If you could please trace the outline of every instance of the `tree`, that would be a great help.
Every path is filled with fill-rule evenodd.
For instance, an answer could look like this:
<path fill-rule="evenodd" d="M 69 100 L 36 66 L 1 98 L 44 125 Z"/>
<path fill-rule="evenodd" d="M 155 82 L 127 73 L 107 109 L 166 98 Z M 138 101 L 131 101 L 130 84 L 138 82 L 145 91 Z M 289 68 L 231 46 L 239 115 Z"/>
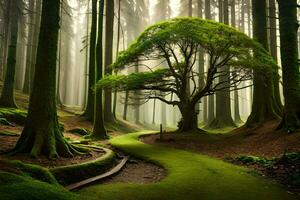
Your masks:
<path fill-rule="evenodd" d="M 94 119 L 94 113 L 95 107 L 94 109 L 95 101 L 94 103 L 95 97 L 94 90 L 93 92 L 92 88 L 95 84 L 96 80 L 95 72 L 96 62 L 96 51 L 97 31 L 97 0 L 92 0 L 92 18 L 91 29 L 89 45 L 90 50 L 89 61 L 89 71 L 88 86 L 88 90 L 87 105 L 84 113 L 83 116 L 85 116 L 88 120 L 93 121 Z"/>
<path fill-rule="evenodd" d="M 275 61 L 277 61 L 278 63 L 277 47 L 278 46 L 277 41 L 277 24 L 276 5 L 276 0 L 269 0 L 269 26 L 270 26 L 268 30 L 269 30 L 269 41 L 270 39 L 269 46 L 270 52 Z M 282 113 L 283 106 L 281 101 L 280 90 L 280 78 L 277 74 L 277 76 L 274 76 L 274 97 L 276 102 L 275 102 L 278 106 L 280 114 Z M 275 73 L 278 74 L 278 71 Z"/>
<path fill-rule="evenodd" d="M 226 82 L 226 80 L 230 80 L 230 66 L 226 66 L 225 65 L 224 70 L 229 72 L 226 73 L 217 80 L 217 82 L 222 82 L 227 85 L 225 90 L 219 91 L 216 92 L 216 112 L 215 119 L 211 122 L 210 123 L 209 127 L 213 128 L 232 127 L 236 126 L 232 118 L 231 112 L 231 108 L 230 87 L 230 82 Z M 229 23 L 229 7 L 228 0 L 219 0 L 219 21 L 224 23 L 228 25 Z"/>
<path fill-rule="evenodd" d="M 158 99 L 167 104 L 178 107 L 182 115 L 182 119 L 179 124 L 179 131 L 189 131 L 198 129 L 195 106 L 203 97 L 228 88 L 228 82 L 230 88 L 241 81 L 252 79 L 251 68 L 259 66 L 259 70 L 269 70 L 271 65 L 275 65 L 270 55 L 258 44 L 245 35 L 228 26 L 211 21 L 207 21 L 197 18 L 178 18 L 165 22 L 161 22 L 146 29 L 128 49 L 120 54 L 113 66 L 116 68 L 130 67 L 137 62 L 153 60 L 165 60 L 168 66 L 155 71 L 135 73 L 128 75 L 118 75 L 108 76 L 103 79 L 96 85 L 101 88 L 116 88 L 120 90 L 142 90 L 144 99 Z M 193 68 L 197 57 L 199 53 L 200 47 L 210 56 L 210 60 L 204 87 L 199 87 L 195 80 L 199 75 Z M 215 84 L 212 83 L 220 77 L 227 76 L 228 72 L 225 67 L 232 66 L 229 80 Z M 173 94 L 177 96 L 179 100 L 170 100 L 165 98 L 167 94 Z M 256 57 L 252 57 L 252 49 L 256 50 Z M 192 90 L 187 87 L 189 79 L 191 82 Z M 150 70 L 152 66 L 148 66 Z"/>
<path fill-rule="evenodd" d="M 42 15 L 38 48 L 33 86 L 33 90 L 31 94 L 27 119 L 23 130 L 21 136 L 12 152 L 15 153 L 29 153 L 36 158 L 38 156 L 43 153 L 51 158 L 59 157 L 57 156 L 69 157 L 79 153 L 76 147 L 68 143 L 64 138 L 59 126 L 57 115 L 56 100 L 56 69 L 57 49 L 58 41 L 60 1 L 58 0 L 43 0 L 42 5 Z"/>
<path fill-rule="evenodd" d="M 18 36 L 18 23 L 20 15 L 20 11 L 19 11 L 21 4 L 22 3 L 18 0 L 11 0 L 13 1 L 9 1 L 9 13 L 10 25 L 9 23 L 10 31 L 10 38 L 8 50 L 7 65 L 4 84 L 3 87 L 0 100 L 0 106 L 5 107 L 17 108 L 15 101 L 14 92 L 15 79 L 16 63 L 17 46 Z"/>
<path fill-rule="evenodd" d="M 112 70 L 111 65 L 113 61 L 113 44 L 114 24 L 114 1 L 110 0 L 106 0 L 106 15 L 105 19 L 106 23 L 105 30 L 105 61 L 104 65 L 105 69 L 105 74 L 112 74 Z M 105 103 L 104 110 L 104 118 L 105 122 L 111 123 L 115 121 L 115 119 L 112 112 L 112 92 L 110 89 L 106 89 L 107 90 L 104 90 L 105 94 L 105 98 L 104 105 Z"/>
<path fill-rule="evenodd" d="M 281 113 L 279 108 L 275 99 L 274 90 L 274 76 L 279 76 L 276 73 L 276 69 L 279 67 L 275 67 L 272 72 L 267 76 L 263 76 L 255 71 L 253 83 L 254 87 L 253 94 L 253 98 L 252 111 L 247 121 L 246 126 L 255 126 L 258 124 L 263 123 L 269 120 L 278 119 Z M 265 49 L 268 50 L 267 24 L 266 13 L 266 1 L 256 0 L 252 0 L 253 12 L 253 31 L 254 37 L 258 42 L 262 44 Z"/>
<path fill-rule="evenodd" d="M 107 137 L 107 135 L 106 130 L 104 125 L 103 110 L 103 93 L 101 87 L 100 89 L 96 89 L 95 93 L 94 120 L 92 137 L 95 138 L 99 139 L 103 139 Z M 104 0 L 100 0 L 99 2 L 98 21 L 98 35 L 96 49 L 96 76 L 96 80 L 99 81 L 102 79 L 103 75 L 103 26 L 104 6 Z"/>
<path fill-rule="evenodd" d="M 298 31 L 297 10 L 296 8 L 297 4 L 297 0 L 278 0 L 279 8 L 280 35 L 281 47 L 281 55 L 283 75 L 283 91 L 285 100 L 285 104 L 283 116 L 280 128 L 284 128 L 290 132 L 292 132 L 299 128 L 300 128 L 300 83 L 299 62 L 298 58 L 297 35 Z"/>

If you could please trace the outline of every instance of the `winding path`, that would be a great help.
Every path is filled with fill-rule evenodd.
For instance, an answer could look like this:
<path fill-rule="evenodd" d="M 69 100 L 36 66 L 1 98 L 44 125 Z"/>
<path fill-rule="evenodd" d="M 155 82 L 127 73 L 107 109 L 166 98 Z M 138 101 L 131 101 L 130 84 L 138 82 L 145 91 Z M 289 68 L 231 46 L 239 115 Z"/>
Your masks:
<path fill-rule="evenodd" d="M 164 167 L 168 172 L 168 176 L 162 181 L 158 183 L 142 185 L 136 184 L 112 184 L 96 185 L 85 188 L 79 191 L 80 195 L 91 197 L 101 200 L 288 200 L 297 199 L 295 195 L 290 194 L 278 185 L 255 175 L 250 170 L 227 163 L 205 156 L 185 151 L 163 147 L 147 145 L 139 141 L 140 136 L 148 134 L 153 134 L 153 132 L 139 132 L 113 138 L 110 142 L 114 147 L 118 148 L 127 153 L 132 155 L 155 163 Z"/>

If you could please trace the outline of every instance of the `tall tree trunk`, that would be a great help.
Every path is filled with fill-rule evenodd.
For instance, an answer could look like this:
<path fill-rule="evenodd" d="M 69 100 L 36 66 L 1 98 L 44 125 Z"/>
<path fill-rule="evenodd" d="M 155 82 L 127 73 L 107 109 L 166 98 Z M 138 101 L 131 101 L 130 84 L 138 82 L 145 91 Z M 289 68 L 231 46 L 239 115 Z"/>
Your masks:
<path fill-rule="evenodd" d="M 203 88 L 205 85 L 205 61 L 204 59 L 205 55 L 203 50 L 201 49 L 198 56 L 199 56 L 198 70 L 199 76 L 199 83 L 198 83 L 200 88 Z M 207 103 L 207 99 L 208 98 L 204 97 L 202 102 L 203 106 L 203 112 L 202 114 L 203 122 L 206 126 L 207 122 Z M 203 18 L 203 10 L 202 12 L 203 6 L 203 2 L 202 0 L 198 0 L 198 16 L 199 18 Z M 200 110 L 200 105 L 201 104 L 197 105 L 199 108 L 200 111 L 201 109 Z"/>
<path fill-rule="evenodd" d="M 238 124 L 242 123 L 241 117 L 240 117 L 239 100 L 239 93 L 236 83 L 234 86 L 234 121 L 237 125 Z M 236 27 L 236 12 L 235 5 L 236 7 L 236 2 L 237 1 L 233 0 L 231 2 L 231 25 L 232 27 Z"/>
<path fill-rule="evenodd" d="M 188 16 L 191 17 L 193 16 L 193 0 L 188 0 Z"/>
<path fill-rule="evenodd" d="M 236 126 L 232 118 L 231 112 L 231 108 L 230 87 L 230 82 L 227 81 L 230 79 L 230 67 L 228 66 L 224 66 L 222 70 L 223 76 L 219 78 L 219 82 L 224 82 L 223 86 L 227 88 L 229 88 L 222 91 L 218 91 L 216 94 L 216 116 L 214 120 L 210 123 L 210 127 L 213 128 L 232 127 Z M 222 22 L 226 24 L 229 24 L 229 7 L 228 0 L 224 0 L 224 1 L 219 0 L 219 18 L 220 22 Z"/>
<path fill-rule="evenodd" d="M 106 14 L 105 39 L 105 62 L 104 66 L 105 70 L 105 74 L 109 74 L 110 75 L 112 74 L 112 70 L 111 66 L 113 57 L 113 48 L 114 20 L 114 1 L 110 0 L 106 0 Z M 112 91 L 109 89 L 105 89 L 105 100 L 104 105 L 105 103 L 104 110 L 104 118 L 105 122 L 111 123 L 115 121 L 115 119 L 112 112 Z"/>
<path fill-rule="evenodd" d="M 208 124 L 209 124 L 214 120 L 215 116 L 215 95 L 211 95 L 207 97 L 208 103 L 207 125 Z M 211 0 L 205 0 L 205 18 L 208 19 L 212 19 L 211 8 Z"/>
<path fill-rule="evenodd" d="M 90 50 L 89 63 L 89 69 L 88 86 L 88 90 L 87 105 L 84 114 L 82 115 L 88 119 L 88 120 L 93 121 L 94 117 L 95 95 L 92 89 L 92 88 L 95 84 L 96 76 L 95 77 L 96 57 L 96 50 L 97 30 L 97 0 L 92 0 L 92 18 L 91 29 L 89 45 Z"/>
<path fill-rule="evenodd" d="M 285 99 L 285 103 L 284 112 L 282 120 L 281 127 L 286 129 L 290 132 L 292 132 L 299 128 L 300 128 L 300 81 L 299 62 L 298 58 L 297 35 L 298 29 L 299 27 L 297 19 L 297 7 L 296 9 L 297 1 L 295 0 L 278 0 L 279 8 L 280 33 L 281 49 L 281 55 L 283 75 L 283 91 Z"/>
<path fill-rule="evenodd" d="M 96 80 L 98 81 L 102 79 L 103 75 L 103 26 L 104 6 L 104 0 L 100 0 L 99 4 L 98 19 L 98 36 L 96 48 L 96 67 L 97 65 L 96 72 Z M 107 134 L 106 130 L 104 126 L 103 107 L 103 100 L 102 89 L 97 89 L 95 96 L 95 107 L 94 124 L 92 137 L 99 139 L 102 139 L 107 138 Z"/>
<path fill-rule="evenodd" d="M 254 83 L 253 98 L 252 111 L 247 121 L 246 126 L 254 126 L 272 119 L 279 119 L 279 113 L 277 113 L 275 109 L 277 105 L 274 105 L 274 90 L 273 75 L 264 75 L 254 72 L 254 76 L 253 85 Z M 268 49 L 267 25 L 266 12 L 266 1 L 256 0 L 252 0 L 253 22 L 253 29 L 254 39 L 261 43 L 265 49 Z"/>
<path fill-rule="evenodd" d="M 34 27 L 35 19 L 35 1 L 30 1 L 29 4 L 29 21 L 27 47 L 26 65 L 25 78 L 23 87 L 23 91 L 25 94 L 29 94 L 30 92 L 30 78 L 32 62 L 31 57 L 32 59 L 32 53 L 34 46 L 33 48 L 34 31 L 35 25 Z"/>
<path fill-rule="evenodd" d="M 275 61 L 279 62 L 278 61 L 277 50 L 277 24 L 276 5 L 276 0 L 269 0 L 269 24 L 270 26 L 268 30 L 269 30 L 270 42 L 270 52 Z M 278 112 L 281 113 L 282 113 L 283 106 L 281 101 L 280 92 L 280 81 L 279 74 L 278 76 L 274 76 L 274 90 L 275 104 L 279 105 L 278 106 Z M 278 69 L 276 73 L 278 74 Z"/>
<path fill-rule="evenodd" d="M 118 14 L 117 18 L 118 16 L 117 31 L 117 43 L 116 52 L 116 56 L 118 56 L 120 47 L 120 41 L 121 25 L 121 0 L 118 0 Z M 116 118 L 117 102 L 118 95 L 117 91 L 118 90 L 114 91 L 114 95 L 113 110 L 113 114 L 114 118 Z"/>
<path fill-rule="evenodd" d="M 60 156 L 67 157 L 71 156 L 75 153 L 79 153 L 72 145 L 68 144 L 59 128 L 56 105 L 56 64 L 58 39 L 60 0 L 43 0 L 42 17 L 39 40 L 33 90 L 31 94 L 27 120 L 21 136 L 16 145 L 15 149 L 13 150 L 15 153 L 22 152 L 26 153 L 30 152 L 31 155 L 35 157 L 39 156 L 40 154 L 44 154 L 52 158 Z"/>
<path fill-rule="evenodd" d="M 9 2 L 10 4 L 9 17 L 10 15 L 10 42 L 8 50 L 7 66 L 4 84 L 3 87 L 0 100 L 0 106 L 5 107 L 17 108 L 15 101 L 14 92 L 15 77 L 16 65 L 17 41 L 18 41 L 18 20 L 19 16 L 18 11 L 19 7 L 18 6 L 18 0 L 13 0 Z"/>
<path fill-rule="evenodd" d="M 3 82 L 4 78 L 7 64 L 8 43 L 9 43 L 9 22 L 10 20 L 9 13 L 10 15 L 9 10 L 10 5 L 9 1 L 4 1 L 3 7 L 3 11 L 2 15 L 3 19 L 2 24 L 3 22 L 2 32 L 2 36 L 1 53 L 1 57 L 2 57 L 0 65 L 1 69 L 1 74 L 0 80 L 2 80 Z"/>

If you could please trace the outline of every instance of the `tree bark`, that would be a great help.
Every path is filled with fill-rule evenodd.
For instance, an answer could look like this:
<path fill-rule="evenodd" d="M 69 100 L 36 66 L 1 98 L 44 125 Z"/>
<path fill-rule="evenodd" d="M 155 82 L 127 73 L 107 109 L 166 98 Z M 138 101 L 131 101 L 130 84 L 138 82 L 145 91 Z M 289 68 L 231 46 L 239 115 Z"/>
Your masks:
<path fill-rule="evenodd" d="M 111 66 L 113 57 L 113 44 L 114 24 L 114 1 L 108 0 L 106 0 L 106 16 L 105 37 L 105 62 L 104 66 L 105 70 L 105 74 L 111 75 L 112 74 L 112 70 Z M 105 98 L 104 105 L 105 103 L 104 110 L 104 118 L 105 122 L 111 123 L 115 122 L 115 119 L 112 112 L 112 92 L 109 88 L 104 90 L 105 94 Z"/>
<path fill-rule="evenodd" d="M 23 91 L 25 94 L 29 94 L 30 92 L 30 78 L 32 62 L 31 57 L 32 59 L 32 53 L 34 46 L 33 48 L 34 31 L 35 25 L 34 27 L 35 19 L 35 13 L 34 15 L 35 9 L 35 1 L 30 1 L 29 4 L 29 18 L 28 37 L 27 48 L 26 65 L 25 78 L 24 80 Z"/>
<path fill-rule="evenodd" d="M 14 92 L 15 79 L 16 63 L 17 44 L 18 38 L 18 17 L 19 19 L 18 12 L 18 8 L 19 10 L 18 4 L 19 4 L 17 0 L 12 0 L 14 1 L 10 1 L 9 9 L 10 15 L 9 13 L 10 19 L 10 43 L 8 49 L 7 67 L 5 77 L 4 83 L 1 95 L 0 102 L 0 106 L 5 107 L 17 108 L 15 101 Z"/>
<path fill-rule="evenodd" d="M 214 120 L 210 123 L 209 127 L 212 128 L 234 127 L 236 126 L 233 119 L 232 120 L 231 110 L 231 106 L 230 89 L 226 89 L 222 91 L 218 91 L 216 94 L 216 116 Z M 224 0 L 224 1 L 219 0 L 219 18 L 220 22 L 222 22 L 226 24 L 229 24 L 229 7 L 228 0 Z M 230 79 L 230 67 L 228 66 L 224 66 L 222 70 L 224 74 L 223 76 L 219 78 L 219 82 L 224 82 L 224 87 L 229 88 L 230 88 L 230 82 L 227 81 Z"/>
<path fill-rule="evenodd" d="M 296 9 L 297 1 L 295 0 L 278 0 L 279 8 L 280 33 L 281 49 L 281 55 L 283 75 L 283 91 L 285 99 L 285 104 L 283 116 L 281 124 L 281 128 L 285 128 L 288 132 L 292 132 L 299 128 L 300 128 L 300 78 L 298 58 L 297 35 L 298 29 L 299 27 L 297 19 L 297 7 Z"/>
<path fill-rule="evenodd" d="M 97 89 L 96 93 L 95 94 L 95 103 L 94 120 L 94 124 L 92 137 L 95 138 L 99 139 L 103 139 L 107 138 L 107 133 L 104 125 L 103 108 L 103 100 L 102 89 Z M 98 81 L 102 79 L 103 75 L 103 26 L 104 6 L 104 0 L 100 0 L 99 4 L 98 19 L 98 36 L 96 48 L 96 67 L 97 65 L 96 72 L 96 80 Z"/>
<path fill-rule="evenodd" d="M 274 74 L 268 75 L 264 75 L 254 72 L 254 76 L 253 85 L 254 83 L 253 98 L 252 111 L 247 121 L 246 126 L 255 126 L 262 123 L 266 122 L 266 121 L 279 118 L 279 114 L 276 110 L 277 105 L 275 105 L 274 86 Z M 253 12 L 253 29 L 254 39 L 261 43 L 265 49 L 268 49 L 267 25 L 266 12 L 266 1 L 256 0 L 252 0 Z"/>
<path fill-rule="evenodd" d="M 60 156 L 67 157 L 73 156 L 74 153 L 79 153 L 76 149 L 65 140 L 62 133 L 59 128 L 56 105 L 56 65 L 58 40 L 60 1 L 58 0 L 43 0 L 42 12 L 42 16 L 38 48 L 33 89 L 31 94 L 28 114 L 26 123 L 20 138 L 17 143 L 13 152 L 16 153 L 22 152 L 23 153 L 29 153 L 35 157 L 39 156 L 41 153 L 53 158 Z"/>
<path fill-rule="evenodd" d="M 83 115 L 85 117 L 90 121 L 94 121 L 94 117 L 95 95 L 92 89 L 92 88 L 95 84 L 96 78 L 95 74 L 96 60 L 96 51 L 97 31 L 97 0 L 92 0 L 92 18 L 91 29 L 89 45 L 90 50 L 89 63 L 89 69 L 88 86 L 88 90 L 87 105 L 85 111 Z"/>
<path fill-rule="evenodd" d="M 275 61 L 278 62 L 277 49 L 277 24 L 276 5 L 276 0 L 269 0 L 269 22 L 270 28 L 267 30 L 269 30 L 270 42 L 269 41 L 270 47 L 269 46 L 270 52 Z M 282 113 L 283 107 L 280 95 L 280 81 L 279 74 L 278 76 L 274 76 L 274 96 L 275 104 L 279 105 L 278 106 L 278 111 L 281 115 Z M 278 74 L 278 69 L 276 73 Z"/>

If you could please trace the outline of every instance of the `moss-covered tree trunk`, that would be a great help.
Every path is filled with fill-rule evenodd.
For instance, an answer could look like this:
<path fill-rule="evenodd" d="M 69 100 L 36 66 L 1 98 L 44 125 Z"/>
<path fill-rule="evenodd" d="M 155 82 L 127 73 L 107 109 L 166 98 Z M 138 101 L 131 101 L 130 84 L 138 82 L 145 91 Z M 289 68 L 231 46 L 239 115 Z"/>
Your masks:
<path fill-rule="evenodd" d="M 105 74 L 112 74 L 112 70 L 111 66 L 113 57 L 113 44 L 114 24 L 114 1 L 108 0 L 106 0 L 106 14 L 105 39 L 105 66 L 104 64 L 105 70 Z M 116 120 L 115 119 L 112 112 L 112 91 L 109 89 L 105 89 L 105 95 L 104 118 L 105 122 L 112 123 Z"/>
<path fill-rule="evenodd" d="M 13 151 L 15 153 L 29 153 L 35 157 L 39 156 L 40 154 L 44 154 L 52 158 L 59 156 L 68 157 L 78 152 L 74 147 L 68 144 L 59 128 L 56 105 L 56 66 L 59 24 L 60 16 L 59 18 L 60 0 L 43 0 L 42 5 L 42 16 L 36 63 L 35 72 L 35 76 L 33 86 L 33 90 L 30 97 L 30 101 L 28 115 L 22 134 Z"/>
<path fill-rule="evenodd" d="M 0 102 L 0 106 L 5 107 L 17 108 L 15 101 L 14 92 L 15 79 L 16 63 L 17 46 L 18 36 L 18 27 L 19 9 L 18 4 L 19 4 L 18 0 L 11 0 L 13 1 L 9 1 L 9 11 L 10 25 L 9 23 L 10 29 L 10 38 L 8 50 L 7 65 L 4 83 L 1 95 Z"/>
<path fill-rule="evenodd" d="M 285 104 L 283 117 L 281 127 L 286 129 L 290 132 L 294 131 L 300 127 L 300 77 L 299 68 L 297 40 L 297 34 L 299 26 L 297 19 L 297 11 L 296 7 L 297 3 L 297 0 L 278 0 L 279 8 L 280 33 L 281 47 L 281 55 L 283 75 L 283 91 L 285 99 Z"/>
<path fill-rule="evenodd" d="M 104 125 L 103 108 L 103 94 L 102 89 L 97 89 L 96 93 L 95 94 L 95 101 L 94 120 L 94 124 L 92 137 L 94 138 L 101 139 L 105 139 L 107 136 L 106 130 Z M 99 4 L 98 19 L 98 36 L 96 48 L 96 78 L 97 81 L 101 80 L 103 76 L 103 25 L 104 5 L 104 0 L 100 0 Z"/>
<path fill-rule="evenodd" d="M 91 29 L 89 45 L 90 50 L 89 61 L 89 69 L 88 86 L 88 90 L 87 105 L 84 114 L 82 115 L 88 119 L 88 120 L 93 121 L 94 119 L 94 108 L 95 104 L 94 99 L 95 101 L 95 95 L 92 89 L 92 88 L 95 84 L 95 79 L 96 79 L 95 75 L 96 53 L 97 31 L 97 0 L 92 0 L 92 18 Z"/>
<path fill-rule="evenodd" d="M 278 106 L 275 99 L 274 92 L 274 74 L 270 73 L 271 74 L 261 74 L 257 72 L 254 72 L 254 78 L 253 82 L 254 86 L 253 95 L 252 111 L 247 121 L 246 126 L 254 126 L 265 122 L 274 119 L 278 119 L 280 114 Z M 253 9 L 252 7 L 253 13 L 253 31 L 254 37 L 257 41 L 261 43 L 266 50 L 268 49 L 267 24 L 266 13 L 266 1 L 257 0 L 253 0 L 252 3 Z"/>

